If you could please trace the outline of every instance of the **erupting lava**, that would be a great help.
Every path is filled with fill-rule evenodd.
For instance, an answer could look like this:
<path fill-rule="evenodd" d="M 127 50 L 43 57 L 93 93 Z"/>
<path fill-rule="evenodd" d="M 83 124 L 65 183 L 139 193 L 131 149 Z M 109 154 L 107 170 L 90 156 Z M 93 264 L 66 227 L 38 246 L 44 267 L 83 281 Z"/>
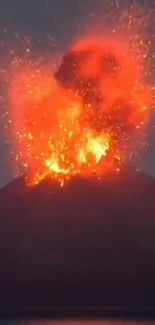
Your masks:
<path fill-rule="evenodd" d="M 28 184 L 33 185 L 38 183 L 46 177 L 58 180 L 62 186 L 65 181 L 76 175 L 88 176 L 95 175 L 99 178 L 110 168 L 120 169 L 121 164 L 127 157 L 131 157 L 137 145 L 136 140 L 147 122 L 149 114 L 150 98 L 149 92 L 143 82 L 142 71 L 133 51 L 120 42 L 110 39 L 100 40 L 95 39 L 91 40 L 83 40 L 74 46 L 63 58 L 61 63 L 54 76 L 47 66 L 37 67 L 30 65 L 25 67 L 16 75 L 11 92 L 11 101 L 13 125 L 13 130 L 15 135 L 16 163 L 23 167 Z"/>

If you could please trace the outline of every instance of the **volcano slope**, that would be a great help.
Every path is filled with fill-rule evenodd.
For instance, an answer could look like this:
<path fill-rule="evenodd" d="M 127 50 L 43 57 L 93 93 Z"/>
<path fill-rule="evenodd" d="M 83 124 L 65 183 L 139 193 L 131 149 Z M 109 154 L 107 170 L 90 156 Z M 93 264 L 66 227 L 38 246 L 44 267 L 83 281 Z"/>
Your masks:
<path fill-rule="evenodd" d="M 155 240 L 154 236 L 155 226 L 155 180 L 149 176 L 125 166 L 117 175 L 110 174 L 101 181 L 77 179 L 73 180 L 63 188 L 59 188 L 47 180 L 32 189 L 28 189 L 22 179 L 17 179 L 0 191 L 0 289 L 1 295 L 0 312 L 11 310 L 19 310 L 26 308 L 46 306 L 46 307 L 71 306 L 129 306 L 136 307 L 154 304 L 155 284 Z"/>

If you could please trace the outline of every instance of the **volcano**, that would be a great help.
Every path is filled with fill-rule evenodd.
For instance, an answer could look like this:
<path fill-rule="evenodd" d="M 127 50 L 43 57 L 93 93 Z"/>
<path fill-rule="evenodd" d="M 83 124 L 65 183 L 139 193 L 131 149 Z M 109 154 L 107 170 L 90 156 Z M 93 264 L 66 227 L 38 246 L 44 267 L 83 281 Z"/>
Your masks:
<path fill-rule="evenodd" d="M 28 186 L 38 185 L 44 179 L 48 177 L 58 182 L 61 187 L 73 177 L 91 177 L 95 175 L 98 179 L 110 170 L 119 170 L 124 162 L 134 159 L 142 148 L 147 145 L 146 127 L 150 118 L 152 98 L 152 93 L 149 86 L 145 83 L 143 62 L 139 58 L 134 49 L 127 44 L 110 38 L 96 39 L 86 40 L 82 39 L 65 52 L 59 64 L 55 66 L 53 73 L 45 59 L 42 64 L 36 60 L 33 64 L 25 62 L 20 71 L 15 71 L 11 84 L 8 91 L 9 119 L 7 123 L 9 126 L 11 120 L 10 135 L 11 159 L 12 169 L 15 177 L 24 174 Z"/>
<path fill-rule="evenodd" d="M 155 241 L 154 237 L 155 221 L 155 180 L 147 175 L 125 166 L 120 173 L 107 175 L 102 181 L 86 180 L 78 178 L 71 181 L 63 189 L 47 180 L 30 189 L 25 184 L 22 178 L 17 179 L 0 191 L 0 256 L 1 262 L 0 275 L 0 290 L 1 294 L 0 313 L 2 314 L 11 310 L 22 310 L 45 306 L 51 308 L 63 306 L 106 306 L 110 307 L 117 306 L 130 306 L 134 307 L 154 304 L 155 282 L 154 278 L 155 270 Z"/>

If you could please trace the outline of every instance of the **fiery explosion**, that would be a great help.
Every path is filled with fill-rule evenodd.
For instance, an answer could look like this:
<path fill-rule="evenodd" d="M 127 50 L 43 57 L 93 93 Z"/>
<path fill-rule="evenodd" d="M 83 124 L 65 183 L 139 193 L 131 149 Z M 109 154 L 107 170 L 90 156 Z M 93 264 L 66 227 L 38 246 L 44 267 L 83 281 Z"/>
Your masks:
<path fill-rule="evenodd" d="M 29 185 L 37 184 L 42 180 L 47 177 L 57 181 L 62 185 L 73 176 L 78 175 L 86 177 L 94 175 L 100 178 L 111 167 L 118 171 L 125 159 L 130 158 L 137 147 L 139 136 L 144 128 L 149 116 L 150 95 L 143 81 L 142 69 L 134 54 L 125 44 L 109 39 L 102 40 L 92 39 L 82 41 L 73 46 L 63 58 L 55 74 L 50 71 L 48 66 L 31 64 L 23 66 L 15 76 L 10 95 L 10 101 L 12 109 L 13 130 L 14 136 L 16 166 L 26 174 L 26 179 Z"/>

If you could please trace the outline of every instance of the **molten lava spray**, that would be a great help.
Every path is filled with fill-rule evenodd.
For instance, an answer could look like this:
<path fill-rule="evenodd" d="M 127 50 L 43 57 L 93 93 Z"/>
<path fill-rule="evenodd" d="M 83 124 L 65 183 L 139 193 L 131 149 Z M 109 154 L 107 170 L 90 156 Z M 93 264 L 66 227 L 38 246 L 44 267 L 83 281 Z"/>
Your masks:
<path fill-rule="evenodd" d="M 143 81 L 142 69 L 133 51 L 123 43 L 117 42 L 110 38 L 94 39 L 82 40 L 73 46 L 64 56 L 55 74 L 46 65 L 40 66 L 31 64 L 23 66 L 15 76 L 10 95 L 10 103 L 12 114 L 15 151 L 15 165 L 25 173 L 27 182 L 30 186 L 36 184 L 47 177 L 57 181 L 62 185 L 74 176 L 79 175 L 86 177 L 95 176 L 99 178 L 111 168 L 119 171 L 123 162 L 132 156 L 139 145 L 139 136 L 143 131 L 149 116 L 150 100 L 150 94 Z"/>

